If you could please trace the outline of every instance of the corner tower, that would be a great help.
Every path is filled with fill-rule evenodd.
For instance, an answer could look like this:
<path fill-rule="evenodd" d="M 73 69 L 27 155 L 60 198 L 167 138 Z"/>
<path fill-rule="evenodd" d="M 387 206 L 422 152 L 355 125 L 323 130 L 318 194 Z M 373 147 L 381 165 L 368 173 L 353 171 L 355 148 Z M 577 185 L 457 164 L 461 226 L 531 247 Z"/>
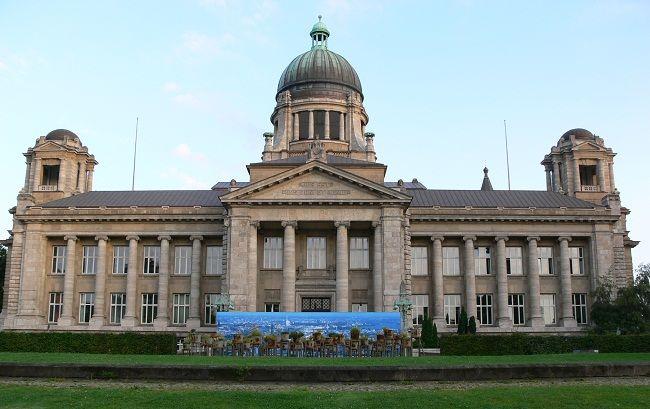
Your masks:
<path fill-rule="evenodd" d="M 376 160 L 373 142 L 374 134 L 364 132 L 369 118 L 363 106 L 363 94 L 360 80 L 355 70 L 345 58 L 329 50 L 328 45 L 330 33 L 319 15 L 319 20 L 310 30 L 311 49 L 295 58 L 285 69 L 280 78 L 276 95 L 276 106 L 271 116 L 274 132 L 264 134 L 265 142 L 262 160 L 267 161 L 308 154 L 309 146 L 318 139 L 327 153 L 372 162 Z"/>

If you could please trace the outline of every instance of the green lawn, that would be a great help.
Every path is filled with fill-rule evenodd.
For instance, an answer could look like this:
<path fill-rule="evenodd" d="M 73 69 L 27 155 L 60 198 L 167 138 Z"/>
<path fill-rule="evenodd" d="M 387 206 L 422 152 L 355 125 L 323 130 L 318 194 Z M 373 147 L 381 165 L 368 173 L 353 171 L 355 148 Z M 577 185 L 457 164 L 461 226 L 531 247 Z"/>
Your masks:
<path fill-rule="evenodd" d="M 357 392 L 342 391 L 336 392 L 311 391 L 304 389 L 281 392 L 208 391 L 179 389 L 114 388 L 10 386 L 0 386 L 0 406 L 7 408 L 37 407 L 42 408 L 137 408 L 160 407 L 197 408 L 280 408 L 284 409 L 301 408 L 317 409 L 322 408 L 430 408 L 434 407 L 455 408 L 546 408 L 550 407 L 578 409 L 583 408 L 647 408 L 650 401 L 650 386 L 608 386 L 604 385 L 548 386 L 497 386 L 455 390 L 446 389 Z"/>
<path fill-rule="evenodd" d="M 567 354 L 526 355 L 492 356 L 445 356 L 423 357 L 373 358 L 298 358 L 276 357 L 253 357 L 247 358 L 163 355 L 121 355 L 99 354 L 45 353 L 24 353 L 0 352 L 0 362 L 27 363 L 74 363 L 146 365 L 226 365 L 259 366 L 276 365 L 284 366 L 317 365 L 331 366 L 338 365 L 353 365 L 376 366 L 383 365 L 406 366 L 444 366 L 467 365 L 510 364 L 553 364 L 591 362 L 650 362 L 650 353 Z"/>

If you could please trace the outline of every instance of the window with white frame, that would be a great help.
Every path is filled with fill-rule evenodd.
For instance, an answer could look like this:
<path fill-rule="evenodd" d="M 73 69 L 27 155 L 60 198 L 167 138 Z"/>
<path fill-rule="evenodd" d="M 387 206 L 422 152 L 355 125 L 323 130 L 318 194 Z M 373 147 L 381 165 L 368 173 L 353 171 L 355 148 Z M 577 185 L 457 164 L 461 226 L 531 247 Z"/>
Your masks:
<path fill-rule="evenodd" d="M 89 323 L 92 316 L 94 312 L 95 297 L 95 293 L 80 293 L 79 314 L 79 323 Z"/>
<path fill-rule="evenodd" d="M 141 316 L 141 324 L 152 324 L 157 316 L 158 302 L 158 293 L 142 293 Z"/>
<path fill-rule="evenodd" d="M 493 325 L 493 309 L 492 294 L 477 294 L 476 299 L 476 309 L 477 307 L 476 315 L 478 322 L 482 325 Z"/>
<path fill-rule="evenodd" d="M 222 275 L 223 271 L 222 246 L 206 246 L 206 275 Z"/>
<path fill-rule="evenodd" d="M 268 302 L 266 303 L 265 304 L 265 312 L 279 312 L 280 310 L 280 303 L 276 302 Z"/>
<path fill-rule="evenodd" d="M 411 250 L 411 267 L 412 269 L 411 274 L 415 276 L 428 276 L 428 248 L 425 246 L 414 246 Z"/>
<path fill-rule="evenodd" d="M 508 294 L 508 301 L 509 315 L 513 325 L 524 325 L 525 323 L 524 294 Z"/>
<path fill-rule="evenodd" d="M 583 325 L 588 323 L 587 318 L 587 293 L 572 293 L 572 300 L 573 314 L 575 319 L 577 323 Z"/>
<path fill-rule="evenodd" d="M 144 256 L 143 273 L 151 275 L 152 274 L 159 274 L 160 254 L 160 246 L 144 246 Z"/>
<path fill-rule="evenodd" d="M 551 325 L 556 324 L 555 294 L 540 294 L 540 304 L 545 325 Z"/>
<path fill-rule="evenodd" d="M 192 246 L 175 246 L 175 256 L 174 258 L 175 262 L 174 273 L 178 275 L 191 275 L 192 253 Z"/>
<path fill-rule="evenodd" d="M 186 324 L 189 313 L 190 297 L 190 293 L 174 293 L 173 296 L 173 324 L 178 325 Z"/>
<path fill-rule="evenodd" d="M 64 274 L 66 267 L 66 254 L 67 246 L 63 245 L 53 245 L 52 267 L 51 274 Z"/>
<path fill-rule="evenodd" d="M 369 269 L 369 237 L 351 237 L 350 240 L 350 269 Z"/>
<path fill-rule="evenodd" d="M 63 304 L 63 292 L 49 292 L 48 317 L 48 323 L 57 323 L 59 319 L 62 312 Z"/>
<path fill-rule="evenodd" d="M 126 311 L 126 293 L 110 293 L 110 315 L 109 320 L 110 324 L 119 325 L 121 323 Z"/>
<path fill-rule="evenodd" d="M 477 247 L 474 252 L 475 258 L 475 275 L 491 275 L 491 256 L 490 247 Z"/>
<path fill-rule="evenodd" d="M 554 275 L 554 262 L 553 247 L 538 247 L 539 257 L 539 271 L 540 275 Z"/>
<path fill-rule="evenodd" d="M 83 246 L 82 272 L 82 274 L 96 274 L 97 266 L 98 246 Z"/>
<path fill-rule="evenodd" d="M 204 321 L 206 325 L 216 325 L 216 312 L 222 311 L 223 305 L 218 303 L 220 294 L 216 293 L 205 293 L 204 310 Z"/>
<path fill-rule="evenodd" d="M 458 325 L 460 317 L 461 311 L 461 296 L 458 294 L 452 294 L 448 295 L 444 295 L 444 308 L 445 320 L 448 325 Z"/>
<path fill-rule="evenodd" d="M 283 237 L 264 237 L 264 247 L 263 268 L 268 269 L 282 269 L 283 265 Z"/>
<path fill-rule="evenodd" d="M 443 261 L 442 265 L 443 269 L 443 275 L 450 276 L 456 276 L 460 275 L 460 262 L 459 247 L 442 247 Z"/>
<path fill-rule="evenodd" d="M 129 248 L 128 246 L 113 246 L 113 274 L 127 274 L 128 270 Z"/>
<path fill-rule="evenodd" d="M 508 275 L 523 275 L 522 249 L 521 247 L 506 247 L 506 266 Z"/>
<path fill-rule="evenodd" d="M 572 275 L 585 275 L 584 254 L 584 249 L 581 247 L 569 247 L 570 261 L 570 270 Z"/>
<path fill-rule="evenodd" d="M 424 321 L 424 317 L 429 317 L 429 296 L 426 294 L 414 294 L 410 297 L 413 304 L 413 325 L 421 325 Z"/>
<path fill-rule="evenodd" d="M 326 237 L 307 237 L 307 269 L 326 269 Z"/>
<path fill-rule="evenodd" d="M 368 307 L 367 303 L 352 303 L 352 312 L 367 312 Z"/>

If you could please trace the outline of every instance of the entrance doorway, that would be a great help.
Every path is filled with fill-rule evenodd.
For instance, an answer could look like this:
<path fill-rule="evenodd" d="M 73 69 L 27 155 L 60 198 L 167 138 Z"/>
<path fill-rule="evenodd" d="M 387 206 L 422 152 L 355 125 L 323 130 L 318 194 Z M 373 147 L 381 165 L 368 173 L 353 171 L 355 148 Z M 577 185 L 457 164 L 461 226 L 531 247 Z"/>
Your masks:
<path fill-rule="evenodd" d="M 302 300 L 302 312 L 331 312 L 331 298 L 327 297 L 303 297 Z"/>

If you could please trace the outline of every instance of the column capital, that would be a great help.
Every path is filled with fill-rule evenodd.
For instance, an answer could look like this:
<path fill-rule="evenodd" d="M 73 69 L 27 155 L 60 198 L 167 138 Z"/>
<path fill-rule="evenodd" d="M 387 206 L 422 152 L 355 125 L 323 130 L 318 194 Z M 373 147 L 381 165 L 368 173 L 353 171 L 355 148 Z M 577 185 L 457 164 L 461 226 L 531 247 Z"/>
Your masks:
<path fill-rule="evenodd" d="M 568 236 L 561 236 L 559 237 L 558 238 L 558 242 L 564 242 L 562 241 L 570 242 L 572 241 L 572 237 Z"/>
<path fill-rule="evenodd" d="M 439 241 L 441 242 L 445 240 L 444 236 L 440 235 L 433 235 L 435 236 L 431 236 L 430 238 L 432 242 Z"/>
<path fill-rule="evenodd" d="M 286 228 L 287 227 L 292 226 L 290 227 L 296 228 L 297 226 L 297 221 L 293 220 L 289 220 L 291 221 L 282 221 L 281 223 L 282 227 Z"/>
<path fill-rule="evenodd" d="M 509 239 L 509 237 L 507 236 L 496 236 L 494 240 L 498 242 L 503 240 L 504 241 L 508 241 Z"/>
<path fill-rule="evenodd" d="M 76 241 L 78 240 L 77 236 L 71 235 L 66 235 L 65 237 L 64 235 L 64 240 L 67 241 Z"/>
<path fill-rule="evenodd" d="M 529 242 L 535 241 L 536 242 L 537 242 L 541 240 L 542 239 L 538 236 L 530 236 L 525 239 Z"/>
<path fill-rule="evenodd" d="M 109 240 L 108 236 L 104 235 L 99 235 L 95 237 L 94 240 L 99 242 L 100 241 L 107 241 Z"/>
<path fill-rule="evenodd" d="M 476 241 L 477 239 L 477 237 L 475 236 L 465 236 L 461 239 L 464 239 L 462 240 L 466 242 L 469 241 Z"/>
<path fill-rule="evenodd" d="M 160 237 L 159 235 L 157 239 L 160 241 L 164 241 L 163 240 L 169 241 L 171 240 L 171 236 L 167 235 L 161 235 Z"/>
<path fill-rule="evenodd" d="M 260 227 L 260 221 L 255 220 L 251 220 L 253 221 L 250 221 L 250 226 L 256 228 L 254 229 L 259 229 Z"/>
<path fill-rule="evenodd" d="M 339 227 L 344 227 L 349 228 L 350 226 L 350 221 L 335 221 L 334 224 L 334 226 L 338 228 Z"/>
<path fill-rule="evenodd" d="M 127 237 L 126 235 L 126 240 L 131 241 L 133 240 L 138 241 L 140 240 L 140 237 L 136 235 L 128 235 Z"/>
<path fill-rule="evenodd" d="M 202 241 L 204 239 L 203 236 L 199 235 L 193 235 L 188 238 L 192 241 L 197 241 L 195 240 Z"/>

